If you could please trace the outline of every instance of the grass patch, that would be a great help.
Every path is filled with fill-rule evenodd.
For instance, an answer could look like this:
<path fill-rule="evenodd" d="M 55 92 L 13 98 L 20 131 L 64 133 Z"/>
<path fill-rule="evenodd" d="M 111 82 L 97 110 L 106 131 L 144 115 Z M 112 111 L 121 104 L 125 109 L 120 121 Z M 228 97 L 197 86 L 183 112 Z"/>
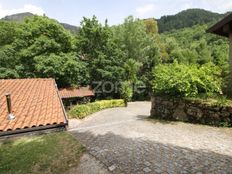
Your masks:
<path fill-rule="evenodd" d="M 25 137 L 14 140 L 8 140 L 0 141 L 0 174 L 22 174 L 33 173 L 37 174 L 44 173 L 52 173 L 61 174 L 68 170 L 70 167 L 77 166 L 80 158 L 85 149 L 76 139 L 69 134 L 65 132 L 61 132 L 57 133 L 53 133 L 45 135 L 35 136 L 29 137 Z"/>
<path fill-rule="evenodd" d="M 79 105 L 75 106 L 68 112 L 69 118 L 77 118 L 82 119 L 89 115 L 104 109 L 108 108 L 119 107 L 123 107 L 125 106 L 125 102 L 123 100 L 119 99 L 117 100 L 104 100 L 98 101 L 91 103 Z"/>

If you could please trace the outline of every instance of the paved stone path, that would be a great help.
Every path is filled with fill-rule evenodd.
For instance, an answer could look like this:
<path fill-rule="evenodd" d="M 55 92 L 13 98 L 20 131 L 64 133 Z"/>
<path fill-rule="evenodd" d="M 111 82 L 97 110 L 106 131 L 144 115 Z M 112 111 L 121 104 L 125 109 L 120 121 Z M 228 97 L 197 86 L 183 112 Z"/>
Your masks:
<path fill-rule="evenodd" d="M 110 174 L 110 172 L 105 167 L 102 163 L 92 156 L 86 153 L 81 158 L 78 166 L 72 168 L 67 172 L 64 174 Z"/>
<path fill-rule="evenodd" d="M 89 153 L 93 156 L 112 173 L 126 173 L 130 174 L 149 173 L 199 173 L 197 174 L 206 173 L 232 173 L 232 129 L 226 128 L 219 128 L 175 122 L 166 122 L 152 121 L 147 118 L 150 111 L 150 102 L 136 102 L 131 104 L 126 108 L 115 108 L 102 111 L 95 114 L 81 121 L 70 120 L 70 132 L 76 136 L 87 148 Z M 95 173 L 99 173 L 96 169 Z"/>

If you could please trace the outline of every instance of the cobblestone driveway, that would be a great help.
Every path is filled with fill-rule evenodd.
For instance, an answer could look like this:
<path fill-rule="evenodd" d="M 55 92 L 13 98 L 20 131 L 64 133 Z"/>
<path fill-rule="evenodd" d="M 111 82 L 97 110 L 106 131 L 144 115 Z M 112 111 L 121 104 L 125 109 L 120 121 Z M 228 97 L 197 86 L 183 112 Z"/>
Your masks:
<path fill-rule="evenodd" d="M 216 128 L 205 126 L 180 123 L 155 122 L 147 119 L 150 109 L 150 102 L 136 102 L 131 104 L 126 108 L 115 108 L 102 111 L 95 114 L 80 122 L 74 120 L 70 120 L 71 133 L 75 135 L 82 143 L 86 145 L 88 152 L 103 164 L 113 173 L 173 173 L 232 173 L 232 129 L 224 128 Z"/>

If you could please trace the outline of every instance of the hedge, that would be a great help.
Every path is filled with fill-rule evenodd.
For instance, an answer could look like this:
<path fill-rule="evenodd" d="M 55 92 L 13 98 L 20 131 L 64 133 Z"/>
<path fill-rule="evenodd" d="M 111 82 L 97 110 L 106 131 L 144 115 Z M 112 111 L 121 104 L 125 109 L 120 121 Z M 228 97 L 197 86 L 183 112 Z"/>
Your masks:
<path fill-rule="evenodd" d="M 160 65 L 156 66 L 153 72 L 154 80 L 153 78 L 152 85 L 154 94 L 162 96 L 165 95 L 171 96 L 190 97 L 195 97 L 199 95 L 206 94 L 204 95 L 220 94 L 222 93 L 221 86 L 222 82 L 221 73 L 220 69 L 218 67 L 211 63 L 206 64 L 201 66 L 193 65 L 188 65 L 180 64 L 176 63 L 170 64 Z"/>
<path fill-rule="evenodd" d="M 71 118 L 77 118 L 82 119 L 86 117 L 86 116 L 94 113 L 107 108 L 120 107 L 124 107 L 125 105 L 124 101 L 121 99 L 117 99 L 119 100 L 104 100 L 98 101 L 91 103 L 79 105 L 74 106 L 68 113 L 70 119 Z"/>

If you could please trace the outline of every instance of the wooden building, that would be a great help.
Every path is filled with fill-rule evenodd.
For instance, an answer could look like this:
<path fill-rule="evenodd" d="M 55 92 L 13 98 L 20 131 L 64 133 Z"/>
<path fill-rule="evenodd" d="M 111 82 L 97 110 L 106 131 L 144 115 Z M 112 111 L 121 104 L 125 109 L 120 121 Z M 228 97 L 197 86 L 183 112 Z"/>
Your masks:
<path fill-rule="evenodd" d="M 229 63 L 230 67 L 229 69 L 230 73 L 229 76 L 229 80 L 228 84 L 227 91 L 228 96 L 232 97 L 232 13 L 227 16 L 211 27 L 206 31 L 220 36 L 227 37 L 229 40 Z"/>
<path fill-rule="evenodd" d="M 77 88 L 64 88 L 59 90 L 59 93 L 64 105 L 66 109 L 69 109 L 74 105 L 87 103 L 94 99 L 94 95 L 95 97 L 93 90 L 92 91 L 90 87 L 81 87 Z"/>

